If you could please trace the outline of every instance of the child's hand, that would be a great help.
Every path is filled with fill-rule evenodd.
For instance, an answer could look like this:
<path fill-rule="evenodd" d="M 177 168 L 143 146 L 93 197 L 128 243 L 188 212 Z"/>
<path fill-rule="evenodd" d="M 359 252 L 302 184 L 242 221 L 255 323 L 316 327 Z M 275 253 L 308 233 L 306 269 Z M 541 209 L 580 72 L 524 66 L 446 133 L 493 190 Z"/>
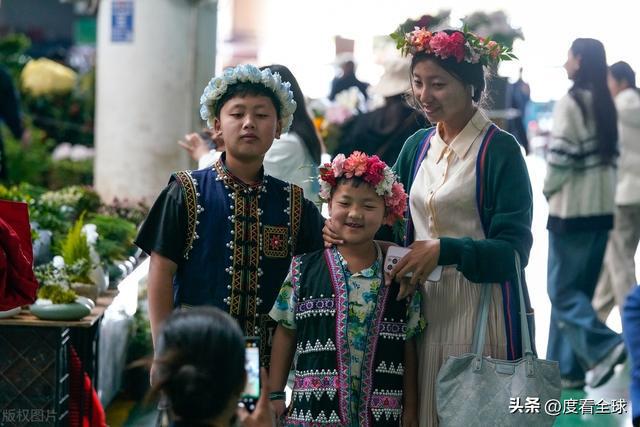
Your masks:
<path fill-rule="evenodd" d="M 344 240 L 341 239 L 339 235 L 334 232 L 332 220 L 333 219 L 329 218 L 325 220 L 325 224 L 322 230 L 323 238 L 325 243 L 325 247 L 328 248 L 333 245 L 337 245 L 344 244 Z"/>

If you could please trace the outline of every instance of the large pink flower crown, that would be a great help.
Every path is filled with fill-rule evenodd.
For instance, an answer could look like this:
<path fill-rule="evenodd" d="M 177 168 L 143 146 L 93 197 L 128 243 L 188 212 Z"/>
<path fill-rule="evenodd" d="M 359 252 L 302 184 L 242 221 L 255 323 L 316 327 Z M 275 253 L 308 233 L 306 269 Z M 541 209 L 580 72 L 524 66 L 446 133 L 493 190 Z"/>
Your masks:
<path fill-rule="evenodd" d="M 511 60 L 517 58 L 509 47 L 503 46 L 492 40 L 480 37 L 464 29 L 460 31 L 454 31 L 449 34 L 445 31 L 431 32 L 425 28 L 416 27 L 413 31 L 406 33 L 400 28 L 390 36 L 396 42 L 396 46 L 403 55 L 410 54 L 414 55 L 421 52 L 434 55 L 442 59 L 453 58 L 458 62 L 466 61 L 473 64 L 478 63 L 485 65 L 496 64 L 502 60 Z"/>
<path fill-rule="evenodd" d="M 376 155 L 368 156 L 364 153 L 355 150 L 348 158 L 342 154 L 338 154 L 331 163 L 326 163 L 319 168 L 319 181 L 321 188 L 319 195 L 324 201 L 329 201 L 332 189 L 336 187 L 338 180 L 343 177 L 348 178 L 358 177 L 372 186 L 378 195 L 384 197 L 386 212 L 384 224 L 393 226 L 398 222 L 403 220 L 407 205 L 407 194 L 402 183 L 398 182 L 395 173 Z"/>

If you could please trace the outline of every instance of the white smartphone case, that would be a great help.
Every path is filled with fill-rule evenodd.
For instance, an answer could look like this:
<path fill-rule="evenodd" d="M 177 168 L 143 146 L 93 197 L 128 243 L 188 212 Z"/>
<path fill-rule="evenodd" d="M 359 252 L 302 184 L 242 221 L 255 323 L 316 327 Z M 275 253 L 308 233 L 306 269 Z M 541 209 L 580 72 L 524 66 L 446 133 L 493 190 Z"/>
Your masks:
<path fill-rule="evenodd" d="M 398 262 L 404 256 L 411 251 L 411 249 L 398 246 L 391 246 L 387 249 L 387 253 L 385 258 L 384 265 L 385 272 L 390 272 Z M 436 282 L 441 279 L 442 269 L 442 265 L 437 265 L 435 269 L 429 274 L 426 280 L 432 282 Z M 412 273 L 410 272 L 406 277 L 411 277 Z"/>

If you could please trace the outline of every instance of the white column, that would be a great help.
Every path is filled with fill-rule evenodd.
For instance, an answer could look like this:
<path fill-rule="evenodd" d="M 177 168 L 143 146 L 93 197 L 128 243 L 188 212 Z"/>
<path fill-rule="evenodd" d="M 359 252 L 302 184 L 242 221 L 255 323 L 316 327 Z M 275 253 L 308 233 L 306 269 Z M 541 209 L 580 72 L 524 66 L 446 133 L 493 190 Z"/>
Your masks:
<path fill-rule="evenodd" d="M 112 37 L 112 6 L 118 0 L 100 0 L 98 17 L 95 144 L 96 148 L 95 185 L 103 200 L 110 202 L 113 198 L 152 201 L 167 182 L 169 175 L 172 171 L 189 168 L 191 164 L 186 154 L 175 142 L 187 132 L 200 129 L 198 98 L 214 70 L 216 22 L 216 4 L 210 1 L 200 2 L 189 0 L 133 0 L 132 40 L 128 42 L 115 41 Z"/>

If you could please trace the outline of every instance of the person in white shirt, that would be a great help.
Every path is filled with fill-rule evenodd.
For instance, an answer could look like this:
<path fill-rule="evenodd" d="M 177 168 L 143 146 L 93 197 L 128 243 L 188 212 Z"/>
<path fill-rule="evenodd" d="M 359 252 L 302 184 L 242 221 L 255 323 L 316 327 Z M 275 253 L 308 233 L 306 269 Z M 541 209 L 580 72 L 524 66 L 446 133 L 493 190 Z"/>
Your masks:
<path fill-rule="evenodd" d="M 614 306 L 622 307 L 627 296 L 637 283 L 634 258 L 640 239 L 640 91 L 636 86 L 635 71 L 625 62 L 620 61 L 610 66 L 608 74 L 608 85 L 616 106 L 618 118 L 619 144 L 620 156 L 618 161 L 617 182 L 615 198 L 614 227 L 609 236 L 603 267 L 593 300 L 593 305 L 601 319 L 605 321 Z"/>

